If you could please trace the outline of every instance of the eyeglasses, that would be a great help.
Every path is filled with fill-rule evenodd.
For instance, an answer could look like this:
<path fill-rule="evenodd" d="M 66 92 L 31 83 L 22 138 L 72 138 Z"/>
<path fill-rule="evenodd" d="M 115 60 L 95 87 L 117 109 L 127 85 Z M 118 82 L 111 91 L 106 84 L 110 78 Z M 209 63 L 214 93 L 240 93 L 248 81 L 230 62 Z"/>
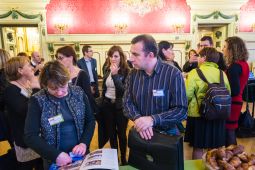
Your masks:
<path fill-rule="evenodd" d="M 93 50 L 88 50 L 88 52 L 93 52 Z"/>
<path fill-rule="evenodd" d="M 60 56 L 56 55 L 56 59 L 62 61 L 65 57 L 64 56 Z"/>

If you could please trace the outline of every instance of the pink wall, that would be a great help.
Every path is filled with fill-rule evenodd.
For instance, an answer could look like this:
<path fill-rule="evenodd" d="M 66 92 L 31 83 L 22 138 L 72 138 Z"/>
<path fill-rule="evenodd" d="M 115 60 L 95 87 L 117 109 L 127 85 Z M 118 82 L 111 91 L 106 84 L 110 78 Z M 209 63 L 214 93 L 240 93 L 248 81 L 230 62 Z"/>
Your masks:
<path fill-rule="evenodd" d="M 120 9 L 119 4 L 119 0 L 51 0 L 46 9 L 47 31 L 50 35 L 56 33 L 56 29 L 54 27 L 54 18 L 57 16 L 61 16 L 68 15 L 71 19 L 71 23 L 67 31 L 68 33 L 73 34 L 114 34 L 114 25 L 113 20 L 124 15 L 128 20 L 128 24 L 127 33 L 167 33 L 174 32 L 171 23 L 176 22 L 178 23 L 181 19 L 185 23 L 184 28 L 184 32 L 190 32 L 190 9 L 185 0 L 165 0 L 165 6 L 161 9 L 152 12 L 147 14 L 142 17 L 137 14 L 138 13 L 133 13 L 124 9 Z"/>
<path fill-rule="evenodd" d="M 246 4 L 241 7 L 239 24 L 239 28 L 240 32 L 251 32 L 252 30 L 251 26 L 253 22 L 254 24 L 255 22 L 255 0 L 249 0 Z"/>

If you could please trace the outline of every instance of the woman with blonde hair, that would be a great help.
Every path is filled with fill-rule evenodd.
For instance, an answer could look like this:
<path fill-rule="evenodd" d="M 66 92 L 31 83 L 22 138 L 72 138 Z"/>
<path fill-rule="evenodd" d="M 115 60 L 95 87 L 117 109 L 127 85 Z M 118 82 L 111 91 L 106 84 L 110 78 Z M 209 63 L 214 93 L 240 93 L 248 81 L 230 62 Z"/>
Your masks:
<path fill-rule="evenodd" d="M 235 37 L 230 37 L 225 40 L 225 43 L 223 48 L 223 52 L 227 62 L 228 67 L 226 72 L 230 83 L 231 89 L 231 95 L 232 99 L 231 112 L 229 119 L 226 122 L 226 146 L 233 144 L 237 144 L 235 131 L 238 127 L 238 120 L 240 115 L 243 99 L 242 101 L 242 96 L 244 88 L 247 83 L 249 75 L 249 66 L 247 62 L 248 58 L 248 52 L 245 43 L 241 38 L 234 36 Z"/>
<path fill-rule="evenodd" d="M 39 88 L 39 84 L 34 83 L 30 84 L 31 80 L 34 80 L 34 74 L 33 69 L 29 62 L 28 58 L 24 57 L 13 57 L 6 62 L 5 69 L 5 73 L 9 82 L 8 86 L 4 89 L 4 102 L 8 115 L 10 122 L 11 131 L 13 135 L 14 141 L 14 145 L 17 159 L 18 163 L 18 169 L 22 170 L 43 169 L 42 165 L 42 161 L 39 155 L 29 148 L 25 143 L 23 139 L 24 133 L 25 120 L 27 115 L 28 101 L 32 94 L 33 89 Z"/>

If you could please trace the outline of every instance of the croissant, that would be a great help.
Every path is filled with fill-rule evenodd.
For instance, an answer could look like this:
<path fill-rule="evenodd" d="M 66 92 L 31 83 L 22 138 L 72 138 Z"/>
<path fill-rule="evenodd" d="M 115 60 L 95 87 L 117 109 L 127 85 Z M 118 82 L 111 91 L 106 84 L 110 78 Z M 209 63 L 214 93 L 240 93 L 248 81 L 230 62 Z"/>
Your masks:
<path fill-rule="evenodd" d="M 232 157 L 229 163 L 230 164 L 234 167 L 236 168 L 240 166 L 242 162 L 241 161 L 239 158 L 240 157 L 235 156 L 233 157 Z"/>
<path fill-rule="evenodd" d="M 233 153 L 232 151 L 228 150 L 226 150 L 226 156 L 225 160 L 228 161 L 232 158 L 234 154 Z"/>
<path fill-rule="evenodd" d="M 249 156 L 249 162 L 247 163 L 251 166 L 255 164 L 255 155 L 254 154 L 251 154 L 250 158 Z"/>
<path fill-rule="evenodd" d="M 215 160 L 212 156 L 209 161 L 208 159 L 208 161 L 209 165 L 215 170 L 219 170 L 220 169 L 216 161 L 216 158 Z"/>
<path fill-rule="evenodd" d="M 236 145 L 238 146 L 234 147 L 232 151 L 234 155 L 240 154 L 244 152 L 244 146 L 240 145 Z"/>
<path fill-rule="evenodd" d="M 217 149 L 216 154 L 218 159 L 222 159 L 223 161 L 223 158 L 226 158 L 226 153 L 225 148 L 222 147 L 222 148 Z"/>
<path fill-rule="evenodd" d="M 217 149 L 211 149 L 213 150 L 209 150 L 206 155 L 206 160 L 208 163 L 211 158 L 216 159 L 216 155 Z"/>
<path fill-rule="evenodd" d="M 253 165 L 254 166 L 249 166 L 248 170 L 255 170 L 255 166 Z"/>
<path fill-rule="evenodd" d="M 241 166 L 244 170 L 248 170 L 249 166 L 249 164 L 247 163 L 242 163 Z"/>
<path fill-rule="evenodd" d="M 248 156 L 245 152 L 242 153 L 237 155 L 240 159 L 242 161 L 246 163 L 249 161 Z"/>
<path fill-rule="evenodd" d="M 235 167 L 233 166 L 227 162 L 222 160 L 220 160 L 218 161 L 220 166 L 224 168 L 224 170 L 235 170 Z"/>

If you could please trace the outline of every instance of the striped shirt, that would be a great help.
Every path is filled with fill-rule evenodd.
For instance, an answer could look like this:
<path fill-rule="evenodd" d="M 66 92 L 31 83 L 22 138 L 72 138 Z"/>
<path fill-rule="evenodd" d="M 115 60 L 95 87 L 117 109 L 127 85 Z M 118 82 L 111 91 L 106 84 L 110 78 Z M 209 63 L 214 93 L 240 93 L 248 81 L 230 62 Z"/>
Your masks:
<path fill-rule="evenodd" d="M 172 128 L 176 124 L 187 118 L 187 100 L 184 82 L 181 72 L 176 68 L 158 60 L 152 74 L 148 75 L 145 71 L 133 69 L 127 78 L 126 87 L 125 93 L 123 99 L 124 108 L 124 112 L 127 117 L 133 121 L 140 117 L 145 116 L 152 116 L 154 122 L 153 123 L 154 127 L 163 130 L 167 130 Z"/>

